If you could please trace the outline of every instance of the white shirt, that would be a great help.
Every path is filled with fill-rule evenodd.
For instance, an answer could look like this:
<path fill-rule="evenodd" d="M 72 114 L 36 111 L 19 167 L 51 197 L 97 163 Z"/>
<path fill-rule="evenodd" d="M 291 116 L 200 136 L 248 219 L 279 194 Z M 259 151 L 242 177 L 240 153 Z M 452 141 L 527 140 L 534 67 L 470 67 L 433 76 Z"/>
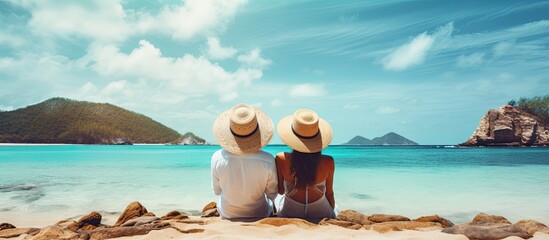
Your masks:
<path fill-rule="evenodd" d="M 261 151 L 252 154 L 236 155 L 224 150 L 218 150 L 213 155 L 211 161 L 212 187 L 215 194 L 220 196 L 217 207 L 221 217 L 226 219 L 245 218 L 259 218 L 268 217 L 272 211 L 272 202 L 267 199 L 274 200 L 277 195 L 277 185 L 278 181 L 277 177 L 276 164 L 273 156 L 267 152 Z"/>

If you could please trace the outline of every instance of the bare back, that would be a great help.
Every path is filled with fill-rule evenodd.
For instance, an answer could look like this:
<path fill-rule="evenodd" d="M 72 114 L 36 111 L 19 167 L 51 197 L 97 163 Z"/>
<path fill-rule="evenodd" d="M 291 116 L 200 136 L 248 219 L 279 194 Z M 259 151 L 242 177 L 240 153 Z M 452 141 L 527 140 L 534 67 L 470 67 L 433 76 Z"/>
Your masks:
<path fill-rule="evenodd" d="M 321 155 L 321 160 L 316 171 L 315 185 L 325 183 L 326 189 L 325 193 L 319 192 L 315 188 L 311 187 L 308 188 L 308 204 L 319 199 L 325 194 L 333 209 L 335 202 L 333 195 L 333 176 L 335 167 L 333 157 L 326 155 Z M 291 153 L 283 152 L 277 154 L 276 159 L 278 178 L 278 190 L 279 194 L 285 194 L 284 181 L 290 185 L 294 185 L 294 179 L 291 173 L 291 165 L 292 157 Z M 294 200 L 301 203 L 305 203 L 306 199 L 306 188 L 298 188 L 296 192 L 290 197 Z"/>

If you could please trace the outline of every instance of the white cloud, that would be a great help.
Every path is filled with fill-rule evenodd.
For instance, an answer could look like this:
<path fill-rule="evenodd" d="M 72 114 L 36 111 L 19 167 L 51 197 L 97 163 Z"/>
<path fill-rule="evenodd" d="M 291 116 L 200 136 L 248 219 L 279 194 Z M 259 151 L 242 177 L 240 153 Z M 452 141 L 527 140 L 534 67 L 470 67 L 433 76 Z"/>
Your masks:
<path fill-rule="evenodd" d="M 110 83 L 106 86 L 104 88 L 102 91 L 105 95 L 111 95 L 119 92 L 124 89 L 125 86 L 127 82 L 124 80 L 120 80 L 122 81 L 115 81 Z"/>
<path fill-rule="evenodd" d="M 276 98 L 272 100 L 270 104 L 270 105 L 274 107 L 278 107 L 282 106 L 282 101 L 280 99 Z"/>
<path fill-rule="evenodd" d="M 460 67 L 473 67 L 478 66 L 483 63 L 484 59 L 484 53 L 476 52 L 478 53 L 473 53 L 469 55 L 460 55 L 457 59 L 457 65 Z"/>
<path fill-rule="evenodd" d="M 504 41 L 496 44 L 493 48 L 494 57 L 495 56 L 501 56 L 506 54 L 512 49 L 515 44 L 515 42 L 513 41 Z"/>
<path fill-rule="evenodd" d="M 321 96 L 326 94 L 326 91 L 323 84 L 299 84 L 291 87 L 289 91 L 290 96 L 295 97 L 312 97 Z"/>
<path fill-rule="evenodd" d="M 247 54 L 239 55 L 238 57 L 238 61 L 246 65 L 251 66 L 262 68 L 264 68 L 271 64 L 272 62 L 271 60 L 262 58 L 261 55 L 261 51 L 259 48 L 255 48 Z"/>
<path fill-rule="evenodd" d="M 120 2 L 108 0 L 101 0 L 99 1 L 65 1 L 61 2 L 49 1 L 27 1 L 24 5 L 30 9 L 32 16 L 28 23 L 32 31 L 40 35 L 49 35 L 51 34 L 63 37 L 76 36 L 82 36 L 101 41 L 118 41 L 123 40 L 129 35 L 133 29 L 127 21 L 127 16 Z"/>
<path fill-rule="evenodd" d="M 453 23 L 450 23 L 442 27 L 441 27 L 431 35 L 430 35 L 425 32 L 420 34 L 407 43 L 399 47 L 393 51 L 382 60 L 382 63 L 385 69 L 397 71 L 403 70 L 414 65 L 421 64 L 424 60 L 427 54 L 433 47 L 437 48 L 441 48 L 447 44 L 453 29 Z M 439 46 L 434 46 L 436 40 Z"/>
<path fill-rule="evenodd" d="M 375 111 L 375 113 L 384 115 L 388 114 L 392 114 L 402 111 L 400 110 L 402 109 L 389 106 L 379 106 Z"/>
<path fill-rule="evenodd" d="M 189 39 L 197 35 L 207 33 L 224 30 L 225 26 L 233 19 L 239 7 L 245 4 L 247 0 L 186 0 L 182 6 L 173 6 L 164 8 L 156 18 L 158 20 L 152 24 L 147 24 L 150 29 L 157 29 L 163 32 L 171 34 L 173 38 L 183 40 Z"/>
<path fill-rule="evenodd" d="M 220 45 L 220 40 L 214 37 L 209 37 L 207 41 L 208 47 L 207 54 L 212 58 L 217 60 L 221 60 L 233 57 L 237 52 L 237 50 L 231 47 L 225 48 Z"/>
<path fill-rule="evenodd" d="M 31 14 L 31 18 L 28 23 L 29 28 L 36 34 L 43 36 L 55 36 L 63 38 L 75 36 L 88 38 L 94 41 L 107 42 L 120 42 L 138 34 L 155 33 L 165 34 L 179 40 L 186 40 L 196 36 L 209 35 L 225 30 L 227 24 L 233 20 L 240 6 L 245 4 L 247 0 L 188 0 L 162 8 L 157 14 L 151 14 L 145 10 L 124 10 L 123 1 L 115 0 L 69 1 L 29 0 L 18 2 L 14 1 L 14 4 L 18 4 L 27 9 Z"/>
<path fill-rule="evenodd" d="M 11 34 L 3 32 L 0 32 L 0 46 L 5 45 L 5 46 L 9 46 L 15 48 L 22 46 L 25 42 L 25 40 L 21 37 Z"/>
<path fill-rule="evenodd" d="M 359 104 L 353 103 L 348 103 L 344 105 L 343 108 L 343 109 L 350 110 L 355 110 L 360 108 L 361 106 Z"/>
<path fill-rule="evenodd" d="M 171 100 L 208 95 L 217 95 L 221 101 L 229 101 L 238 97 L 238 90 L 250 85 L 252 81 L 261 78 L 263 73 L 261 69 L 249 67 L 240 68 L 233 72 L 227 71 L 217 64 L 211 62 L 202 56 L 198 57 L 189 54 L 176 58 L 164 57 L 160 50 L 146 40 L 141 40 L 138 47 L 128 54 L 122 53 L 118 48 L 109 45 L 92 47 L 85 59 L 96 72 L 108 78 L 123 78 L 127 79 L 134 78 L 143 80 L 145 87 L 155 86 L 168 93 L 157 97 L 161 99 L 166 98 Z"/>

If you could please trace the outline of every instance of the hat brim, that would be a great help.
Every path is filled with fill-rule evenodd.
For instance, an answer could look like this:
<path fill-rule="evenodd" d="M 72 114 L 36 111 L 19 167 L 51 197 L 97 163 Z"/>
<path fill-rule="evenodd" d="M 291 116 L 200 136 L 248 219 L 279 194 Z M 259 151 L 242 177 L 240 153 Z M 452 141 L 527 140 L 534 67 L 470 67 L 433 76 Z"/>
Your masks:
<path fill-rule="evenodd" d="M 258 130 L 252 135 L 244 138 L 236 136 L 230 131 L 230 109 L 220 114 L 216 119 L 212 127 L 214 136 L 219 145 L 224 149 L 235 154 L 243 154 L 256 152 L 266 146 L 272 138 L 274 131 L 274 125 L 272 121 L 265 113 L 254 107 L 258 124 Z"/>
<path fill-rule="evenodd" d="M 279 135 L 283 142 L 291 148 L 300 152 L 306 153 L 310 153 L 319 152 L 327 147 L 331 141 L 332 137 L 332 129 L 329 123 L 323 119 L 319 117 L 319 133 L 315 137 L 311 138 L 303 138 L 296 135 L 292 129 L 293 115 L 284 117 L 282 120 L 280 120 L 277 126 L 277 131 Z"/>

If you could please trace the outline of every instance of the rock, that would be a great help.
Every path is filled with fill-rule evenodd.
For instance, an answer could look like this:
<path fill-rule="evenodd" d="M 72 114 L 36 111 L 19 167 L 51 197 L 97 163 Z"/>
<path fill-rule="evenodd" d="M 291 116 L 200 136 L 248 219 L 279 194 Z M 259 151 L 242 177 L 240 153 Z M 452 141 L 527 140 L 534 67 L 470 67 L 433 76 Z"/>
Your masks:
<path fill-rule="evenodd" d="M 518 109 L 509 105 L 505 105 L 496 110 L 490 109 L 485 116 L 481 119 L 477 128 L 471 137 L 461 145 L 470 146 L 518 146 L 522 145 L 526 146 L 537 145 L 549 145 L 549 126 L 544 124 L 539 117 Z"/>
<path fill-rule="evenodd" d="M 90 229 L 91 226 L 95 227 L 98 227 L 101 223 L 102 216 L 100 213 L 96 212 L 91 212 L 91 213 L 79 219 L 77 223 L 79 229 L 80 228 L 86 227 L 86 229 Z M 86 226 L 86 225 L 90 225 L 90 226 Z"/>
<path fill-rule="evenodd" d="M 120 226 L 124 227 L 133 226 L 138 226 L 147 224 L 160 219 L 161 218 L 159 218 L 155 216 L 142 216 L 140 217 L 134 218 L 129 220 L 125 222 Z"/>
<path fill-rule="evenodd" d="M 68 226 L 59 225 L 55 225 L 46 227 L 40 230 L 40 232 L 32 239 L 35 240 L 48 240 L 52 239 L 73 240 L 87 240 L 87 237 L 76 232 L 72 231 L 68 228 Z"/>
<path fill-rule="evenodd" d="M 258 224 L 265 224 L 275 226 L 277 227 L 287 225 L 293 225 L 302 228 L 309 228 L 314 227 L 317 225 L 312 223 L 311 223 L 303 219 L 295 218 L 288 218 L 268 217 L 270 218 L 265 218 L 256 222 Z"/>
<path fill-rule="evenodd" d="M 339 226 L 345 228 L 356 230 L 362 228 L 362 225 L 353 222 L 335 219 L 331 219 L 325 218 L 319 222 L 319 225 L 334 225 Z"/>
<path fill-rule="evenodd" d="M 100 239 L 106 239 L 122 237 L 129 236 L 144 235 L 148 233 L 153 230 L 159 230 L 164 229 L 170 227 L 170 223 L 159 223 L 155 224 L 151 224 L 139 226 L 125 227 L 98 228 L 87 232 L 91 240 Z"/>
<path fill-rule="evenodd" d="M 412 221 L 406 220 L 408 221 L 388 221 L 379 223 L 375 223 L 371 225 L 365 225 L 364 228 L 369 230 L 373 230 L 378 232 L 383 233 L 391 231 L 412 230 L 416 230 L 427 229 L 431 230 L 438 229 L 443 229 L 440 223 L 432 222 L 418 222 Z"/>
<path fill-rule="evenodd" d="M 185 215 L 182 214 L 178 211 L 175 210 L 168 213 L 160 218 L 162 220 L 173 220 L 171 219 L 177 220 L 189 218 L 187 217 L 189 216 Z"/>
<path fill-rule="evenodd" d="M 38 228 L 7 228 L 9 229 L 0 230 L 0 238 L 11 238 L 18 237 L 24 234 L 35 235 L 41 230 Z"/>
<path fill-rule="evenodd" d="M 215 209 L 211 209 L 206 211 L 202 213 L 201 217 L 218 217 L 220 216 L 218 210 L 217 212 L 217 208 L 213 208 Z"/>
<path fill-rule="evenodd" d="M 143 215 L 144 216 L 157 216 L 152 212 L 148 212 Z"/>
<path fill-rule="evenodd" d="M 474 219 L 471 221 L 474 223 L 478 222 L 497 223 L 512 224 L 507 219 L 501 216 L 494 215 L 490 215 L 483 213 L 479 213 L 481 214 L 476 215 Z"/>
<path fill-rule="evenodd" d="M 410 219 L 406 217 L 398 215 L 394 215 L 378 214 L 372 214 L 368 219 L 369 221 L 377 223 L 392 221 L 410 221 Z"/>
<path fill-rule="evenodd" d="M 472 222 L 451 227 L 443 229 L 442 232 L 452 234 L 461 234 L 467 237 L 472 240 L 492 240 L 501 239 L 513 236 L 520 237 L 526 239 L 533 237 L 529 233 L 516 226 L 504 223 L 478 222 Z"/>
<path fill-rule="evenodd" d="M 340 212 L 336 219 L 344 221 L 346 221 L 362 225 L 369 225 L 373 223 L 372 221 L 368 220 L 369 216 L 359 213 L 353 210 L 345 210 Z"/>
<path fill-rule="evenodd" d="M 440 223 L 442 227 L 450 227 L 455 225 L 450 221 L 437 215 L 433 215 L 431 216 L 423 216 L 412 221 L 421 222 L 433 222 Z"/>
<path fill-rule="evenodd" d="M 113 145 L 133 145 L 129 138 L 125 137 L 118 137 L 120 138 L 111 139 L 108 143 L 108 144 Z"/>
<path fill-rule="evenodd" d="M 0 231 L 6 229 L 16 228 L 15 226 L 9 223 L 3 223 L 1 224 L 0 225 Z"/>
<path fill-rule="evenodd" d="M 216 208 L 216 202 L 211 202 L 207 204 L 203 207 L 202 212 L 203 213 L 208 210 Z"/>
<path fill-rule="evenodd" d="M 142 216 L 148 212 L 146 208 L 136 201 L 129 204 L 122 214 L 120 216 L 114 226 L 119 226 L 121 225 L 125 222 L 131 219 L 136 218 Z"/>
<path fill-rule="evenodd" d="M 548 227 L 544 224 L 540 222 L 538 222 L 534 220 L 521 220 L 516 223 L 513 225 L 520 228 L 528 233 L 532 235 L 537 232 L 539 231 L 542 232 L 549 233 L 549 227 Z"/>

